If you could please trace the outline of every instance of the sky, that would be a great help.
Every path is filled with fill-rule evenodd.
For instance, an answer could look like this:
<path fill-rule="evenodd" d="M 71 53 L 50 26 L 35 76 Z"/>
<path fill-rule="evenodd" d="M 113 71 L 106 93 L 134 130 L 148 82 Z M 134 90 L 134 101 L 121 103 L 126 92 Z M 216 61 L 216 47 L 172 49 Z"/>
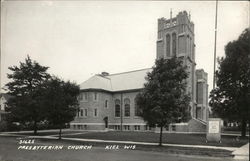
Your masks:
<path fill-rule="evenodd" d="M 191 14 L 191 19 L 194 23 L 195 27 L 196 61 L 196 69 L 203 68 L 208 74 L 209 92 L 212 88 L 213 76 L 215 9 L 215 1 L 126 1 L 1 1 L 1 88 L 8 82 L 7 73 L 10 73 L 8 66 L 19 65 L 20 60 L 22 63 L 28 55 L 42 65 L 49 67 L 48 73 L 58 76 L 63 79 L 73 81 L 79 84 L 83 82 L 95 74 L 105 71 L 111 74 L 153 67 L 156 56 L 157 26 L 157 19 L 163 17 L 170 18 L 170 10 L 172 7 L 173 18 L 181 11 L 185 10 Z M 218 12 L 217 57 L 224 56 L 224 47 L 230 41 L 236 40 L 245 28 L 249 27 L 249 1 L 219 1 L 218 6 Z"/>

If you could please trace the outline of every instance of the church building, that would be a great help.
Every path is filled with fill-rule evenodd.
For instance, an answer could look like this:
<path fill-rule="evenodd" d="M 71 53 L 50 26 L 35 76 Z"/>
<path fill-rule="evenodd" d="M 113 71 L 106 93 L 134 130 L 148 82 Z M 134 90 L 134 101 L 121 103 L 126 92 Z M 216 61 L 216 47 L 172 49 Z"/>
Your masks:
<path fill-rule="evenodd" d="M 138 115 L 140 111 L 137 106 L 135 100 L 136 96 L 143 88 L 147 73 L 152 71 L 152 68 L 143 69 L 137 70 L 114 74 L 110 74 L 105 72 L 93 76 L 81 84 L 80 85 L 79 105 L 80 109 L 75 118 L 70 124 L 71 129 L 86 130 L 107 130 L 142 131 L 156 131 L 159 129 L 149 127 L 145 121 Z M 187 90 L 191 95 L 190 107 L 190 112 L 192 119 L 188 122 L 174 123 L 165 128 L 164 130 L 170 132 L 204 132 L 206 128 L 206 122 L 208 118 L 208 94 L 207 73 L 202 69 L 196 70 L 195 54 L 194 25 L 186 11 L 179 12 L 177 16 L 172 18 L 172 13 L 170 19 L 162 18 L 158 19 L 158 31 L 156 59 L 164 58 L 165 59 L 169 59 L 174 56 L 181 58 L 188 69 L 189 76 L 187 80 Z"/>

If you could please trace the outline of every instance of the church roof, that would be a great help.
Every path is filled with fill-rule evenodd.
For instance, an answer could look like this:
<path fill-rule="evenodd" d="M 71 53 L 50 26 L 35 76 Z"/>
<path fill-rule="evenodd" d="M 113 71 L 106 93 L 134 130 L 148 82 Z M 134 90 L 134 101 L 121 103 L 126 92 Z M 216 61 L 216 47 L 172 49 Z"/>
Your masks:
<path fill-rule="evenodd" d="M 148 69 L 144 69 L 126 72 L 108 75 L 105 75 L 97 74 L 93 76 L 81 84 L 80 83 L 80 88 L 81 90 L 88 89 L 99 89 L 108 91 L 112 92 L 128 90 L 141 89 L 146 81 L 145 78 L 148 72 L 149 72 L 153 69 L 151 68 L 146 68 Z"/>

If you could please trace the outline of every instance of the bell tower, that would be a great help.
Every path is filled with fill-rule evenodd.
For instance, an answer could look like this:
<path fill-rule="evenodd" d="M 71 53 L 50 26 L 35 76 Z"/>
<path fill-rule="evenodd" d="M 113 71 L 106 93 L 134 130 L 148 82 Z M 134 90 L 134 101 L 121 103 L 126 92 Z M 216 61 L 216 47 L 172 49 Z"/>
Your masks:
<path fill-rule="evenodd" d="M 191 20 L 191 16 L 185 11 L 181 12 L 180 11 L 176 17 L 172 17 L 172 9 L 170 15 L 170 19 L 162 18 L 158 19 L 158 27 L 157 48 L 157 52 L 156 59 L 164 58 L 165 59 L 169 59 L 174 56 L 182 58 L 184 63 L 188 68 L 189 77 L 187 79 L 187 91 L 191 96 L 191 101 L 190 103 L 191 107 L 190 111 L 192 117 L 195 117 L 196 105 L 196 86 L 195 65 L 196 67 L 195 59 L 195 55 L 194 32 L 194 25 Z"/>

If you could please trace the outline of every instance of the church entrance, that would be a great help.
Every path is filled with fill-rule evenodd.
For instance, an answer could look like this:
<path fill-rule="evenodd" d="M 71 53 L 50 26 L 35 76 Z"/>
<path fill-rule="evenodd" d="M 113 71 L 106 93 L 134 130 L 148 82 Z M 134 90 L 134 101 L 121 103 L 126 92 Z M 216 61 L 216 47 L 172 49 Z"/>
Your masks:
<path fill-rule="evenodd" d="M 105 119 L 103 119 L 105 124 L 105 128 L 108 128 L 108 117 L 107 116 L 103 118 Z"/>

